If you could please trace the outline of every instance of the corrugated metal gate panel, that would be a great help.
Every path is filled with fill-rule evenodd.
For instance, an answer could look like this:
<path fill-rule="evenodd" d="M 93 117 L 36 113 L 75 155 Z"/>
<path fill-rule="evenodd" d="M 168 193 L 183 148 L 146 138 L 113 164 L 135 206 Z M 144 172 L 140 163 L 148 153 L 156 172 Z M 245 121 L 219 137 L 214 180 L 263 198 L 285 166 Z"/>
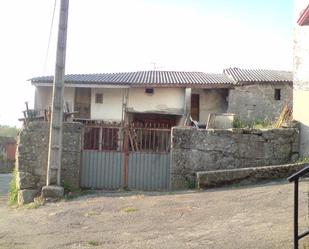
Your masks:
<path fill-rule="evenodd" d="M 157 153 L 149 152 L 151 153 L 143 152 L 133 152 L 129 154 L 128 177 L 128 189 L 145 190 L 151 191 L 158 190 L 166 190 L 169 188 L 170 174 L 170 154 L 161 153 Z"/>
<path fill-rule="evenodd" d="M 117 189 L 123 187 L 123 153 L 121 152 L 100 151 L 84 150 L 82 152 L 81 177 L 81 187 L 87 188 L 108 189 Z"/>

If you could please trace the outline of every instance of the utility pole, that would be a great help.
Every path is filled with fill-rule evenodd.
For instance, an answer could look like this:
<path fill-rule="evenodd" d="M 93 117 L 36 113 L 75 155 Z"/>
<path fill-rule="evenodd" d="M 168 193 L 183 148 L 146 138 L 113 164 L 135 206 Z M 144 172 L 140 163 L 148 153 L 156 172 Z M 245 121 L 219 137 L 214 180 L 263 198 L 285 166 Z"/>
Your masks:
<path fill-rule="evenodd" d="M 48 157 L 47 174 L 46 185 L 45 189 L 52 185 L 56 185 L 60 187 L 61 181 L 60 182 L 61 170 L 61 163 L 62 145 L 63 103 L 64 84 L 65 66 L 66 50 L 67 32 L 68 16 L 69 0 L 61 0 L 58 33 L 55 73 L 53 85 L 52 104 L 52 109 L 50 127 Z M 43 189 L 43 195 L 48 196 L 49 191 L 44 192 L 44 187 Z M 63 189 L 62 192 L 63 195 Z"/>

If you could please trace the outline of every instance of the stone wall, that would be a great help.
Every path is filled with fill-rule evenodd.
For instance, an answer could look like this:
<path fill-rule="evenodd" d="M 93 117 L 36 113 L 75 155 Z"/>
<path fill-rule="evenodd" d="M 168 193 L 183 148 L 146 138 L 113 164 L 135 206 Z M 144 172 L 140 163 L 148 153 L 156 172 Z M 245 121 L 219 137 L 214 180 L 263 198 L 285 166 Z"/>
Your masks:
<path fill-rule="evenodd" d="M 31 192 L 30 196 L 40 191 L 42 187 L 46 185 L 46 174 L 48 153 L 49 133 L 49 123 L 45 122 L 33 122 L 21 130 L 17 142 L 18 144 L 16 156 L 17 182 L 17 187 L 23 194 L 27 190 L 28 197 Z M 80 155 L 81 151 L 81 129 L 82 125 L 79 123 L 64 123 L 63 134 L 63 145 L 61 171 L 61 176 L 62 184 L 69 186 L 74 189 L 79 188 Z M 20 194 L 19 198 L 27 198 L 21 194 Z"/>
<path fill-rule="evenodd" d="M 181 188 L 193 186 L 195 179 L 195 172 L 204 171 L 244 168 L 260 166 L 275 165 L 287 163 L 298 158 L 299 148 L 299 132 L 297 128 L 271 129 L 267 130 L 245 129 L 215 130 L 209 130 L 189 128 L 172 128 L 171 167 L 171 182 L 172 188 Z"/>
<path fill-rule="evenodd" d="M 272 121 L 278 118 L 288 100 L 292 100 L 293 92 L 292 85 L 286 84 L 279 84 L 275 85 L 265 84 L 252 84 L 250 85 L 239 86 L 234 89 L 230 90 L 228 102 L 228 113 L 235 113 L 240 119 L 245 121 L 264 120 L 268 120 Z M 274 93 L 275 89 L 281 89 L 281 100 L 274 100 Z"/>

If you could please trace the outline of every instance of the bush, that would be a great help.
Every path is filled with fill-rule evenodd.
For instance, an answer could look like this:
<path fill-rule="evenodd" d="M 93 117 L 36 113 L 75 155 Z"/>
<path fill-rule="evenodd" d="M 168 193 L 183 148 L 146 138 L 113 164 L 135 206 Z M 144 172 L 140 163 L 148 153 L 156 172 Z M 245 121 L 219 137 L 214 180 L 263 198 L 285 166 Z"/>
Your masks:
<path fill-rule="evenodd" d="M 17 172 L 15 167 L 12 174 L 12 178 L 9 186 L 9 191 L 8 202 L 10 206 L 15 205 L 17 203 L 17 199 L 18 191 L 16 184 L 16 178 Z"/>
<path fill-rule="evenodd" d="M 242 120 L 238 118 L 235 118 L 233 124 L 233 128 L 251 128 L 258 129 L 273 128 L 273 125 L 269 120 L 265 119 L 257 119 L 252 121 L 248 121 Z"/>

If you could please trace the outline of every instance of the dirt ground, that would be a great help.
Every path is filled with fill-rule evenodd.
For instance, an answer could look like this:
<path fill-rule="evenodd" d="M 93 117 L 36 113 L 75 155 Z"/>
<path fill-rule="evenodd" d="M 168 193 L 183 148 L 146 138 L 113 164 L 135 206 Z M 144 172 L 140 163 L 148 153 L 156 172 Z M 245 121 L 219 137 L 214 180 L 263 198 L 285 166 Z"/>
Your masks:
<path fill-rule="evenodd" d="M 227 249 L 292 248 L 293 185 L 282 182 L 278 182 L 246 187 L 233 187 L 216 189 L 205 191 L 191 191 L 167 193 L 153 193 L 121 192 L 112 193 L 102 192 L 92 195 L 84 196 L 73 200 L 47 204 L 36 209 L 28 209 L 24 208 L 12 209 L 7 207 L 3 197 L 0 201 L 0 248 L 135 248 L 180 248 Z M 308 182 L 301 182 L 300 189 L 301 204 L 300 202 L 302 228 L 308 225 Z M 0 177 L 0 189 L 4 192 L 5 181 Z M 305 248 L 304 242 L 299 249 Z"/>

